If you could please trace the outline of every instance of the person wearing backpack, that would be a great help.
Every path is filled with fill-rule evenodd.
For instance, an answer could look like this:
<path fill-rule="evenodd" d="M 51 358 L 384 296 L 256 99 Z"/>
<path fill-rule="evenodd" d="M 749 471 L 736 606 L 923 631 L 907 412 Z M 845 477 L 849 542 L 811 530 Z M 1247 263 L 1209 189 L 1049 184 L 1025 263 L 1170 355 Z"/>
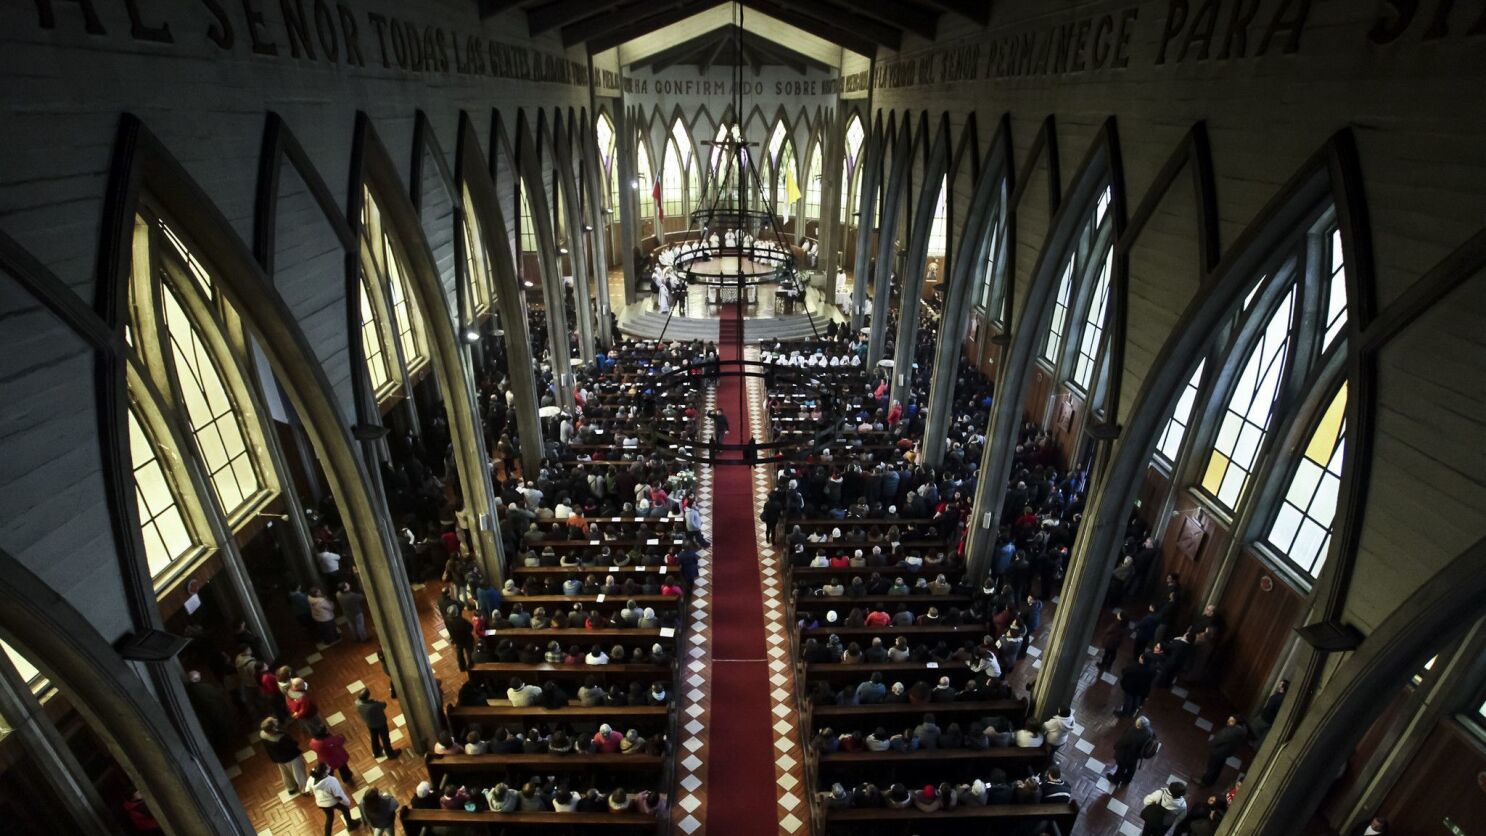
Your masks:
<path fill-rule="evenodd" d="M 1129 783 L 1140 760 L 1152 758 L 1159 753 L 1160 744 L 1151 728 L 1149 718 L 1140 715 L 1135 723 L 1115 744 L 1115 771 L 1106 775 L 1106 779 L 1115 787 Z"/>
<path fill-rule="evenodd" d="M 1186 813 L 1186 784 L 1181 781 L 1172 781 L 1169 785 L 1147 795 L 1143 800 L 1143 806 L 1140 816 L 1143 822 L 1142 836 L 1164 836 L 1173 824 Z"/>

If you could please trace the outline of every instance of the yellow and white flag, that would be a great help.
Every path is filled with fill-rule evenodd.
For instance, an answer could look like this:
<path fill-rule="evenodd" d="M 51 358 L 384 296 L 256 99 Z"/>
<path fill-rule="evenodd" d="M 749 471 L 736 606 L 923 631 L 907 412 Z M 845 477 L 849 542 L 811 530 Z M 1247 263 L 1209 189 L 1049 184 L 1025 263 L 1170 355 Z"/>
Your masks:
<path fill-rule="evenodd" d="M 791 214 L 791 210 L 794 204 L 801 198 L 802 194 L 795 177 L 793 169 L 790 168 L 786 170 L 786 202 L 783 208 L 782 218 L 784 223 L 788 222 Z"/>

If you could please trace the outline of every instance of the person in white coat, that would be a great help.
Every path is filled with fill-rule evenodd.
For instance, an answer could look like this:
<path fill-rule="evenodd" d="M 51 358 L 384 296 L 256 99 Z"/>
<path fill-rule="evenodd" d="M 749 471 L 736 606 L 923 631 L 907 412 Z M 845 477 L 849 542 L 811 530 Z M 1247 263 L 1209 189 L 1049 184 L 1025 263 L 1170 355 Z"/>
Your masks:
<path fill-rule="evenodd" d="M 356 830 L 360 823 L 351 818 L 351 800 L 339 780 L 334 776 L 326 765 L 322 763 L 316 766 L 310 775 L 305 788 L 305 792 L 313 792 L 316 805 L 325 814 L 324 836 L 331 836 L 336 812 L 340 812 L 348 831 Z"/>
<path fill-rule="evenodd" d="M 1144 824 L 1141 836 L 1161 836 L 1167 832 L 1171 826 L 1185 814 L 1187 807 L 1185 799 L 1186 785 L 1183 781 L 1172 781 L 1169 785 L 1153 792 L 1143 798 L 1143 805 L 1140 816 Z"/>
<path fill-rule="evenodd" d="M 1074 724 L 1074 719 L 1070 708 L 1066 705 L 1060 707 L 1055 715 L 1046 721 L 1043 725 L 1044 740 L 1050 749 L 1054 752 L 1058 751 L 1072 732 Z"/>

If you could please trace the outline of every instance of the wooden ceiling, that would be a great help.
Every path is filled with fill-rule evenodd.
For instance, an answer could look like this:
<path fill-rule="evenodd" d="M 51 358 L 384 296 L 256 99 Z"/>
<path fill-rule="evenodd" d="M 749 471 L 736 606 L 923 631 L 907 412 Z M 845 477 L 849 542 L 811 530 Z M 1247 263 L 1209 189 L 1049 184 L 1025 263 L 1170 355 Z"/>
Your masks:
<path fill-rule="evenodd" d="M 988 23 L 991 0 L 740 0 L 741 5 L 830 43 L 863 55 L 874 56 L 879 48 L 899 50 L 906 32 L 933 40 L 942 14 L 951 11 L 980 26 Z M 715 8 L 732 4 L 732 0 L 478 0 L 482 19 L 517 9 L 524 11 L 530 36 L 556 33 L 565 47 L 584 45 L 590 54 L 604 51 Z M 776 52 L 793 52 L 758 35 L 737 55 L 731 40 L 724 46 L 714 31 L 679 46 L 695 46 L 678 60 L 675 55 L 665 56 L 670 63 L 692 63 L 694 53 L 713 48 L 717 55 L 702 55 L 701 64 L 719 63 L 725 53 L 732 62 L 742 61 L 759 67 L 761 61 L 797 65 L 804 56 L 796 54 L 790 62 Z"/>

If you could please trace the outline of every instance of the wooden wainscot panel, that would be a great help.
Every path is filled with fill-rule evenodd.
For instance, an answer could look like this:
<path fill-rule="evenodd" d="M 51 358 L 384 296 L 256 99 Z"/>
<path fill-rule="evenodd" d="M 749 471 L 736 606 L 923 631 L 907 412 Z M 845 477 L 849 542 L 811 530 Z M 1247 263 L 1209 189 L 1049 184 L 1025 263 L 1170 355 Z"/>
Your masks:
<path fill-rule="evenodd" d="M 1049 416 L 1045 415 L 1047 408 L 1047 402 L 1052 390 L 1052 375 L 1038 363 L 1032 370 L 1031 379 L 1027 387 L 1026 398 L 1024 402 L 1024 420 L 1043 425 Z"/>
<path fill-rule="evenodd" d="M 1266 694 L 1272 671 L 1304 606 L 1304 597 L 1251 551 L 1245 548 L 1237 558 L 1219 605 L 1219 611 L 1226 623 L 1226 636 L 1220 648 L 1215 668 L 1220 689 L 1240 711 L 1249 711 L 1261 703 Z"/>
<path fill-rule="evenodd" d="M 1390 832 L 1402 834 L 1477 834 L 1486 822 L 1486 744 L 1458 719 L 1450 718 L 1439 723 L 1422 746 L 1403 776 L 1382 803 L 1378 811 L 1390 821 Z"/>

